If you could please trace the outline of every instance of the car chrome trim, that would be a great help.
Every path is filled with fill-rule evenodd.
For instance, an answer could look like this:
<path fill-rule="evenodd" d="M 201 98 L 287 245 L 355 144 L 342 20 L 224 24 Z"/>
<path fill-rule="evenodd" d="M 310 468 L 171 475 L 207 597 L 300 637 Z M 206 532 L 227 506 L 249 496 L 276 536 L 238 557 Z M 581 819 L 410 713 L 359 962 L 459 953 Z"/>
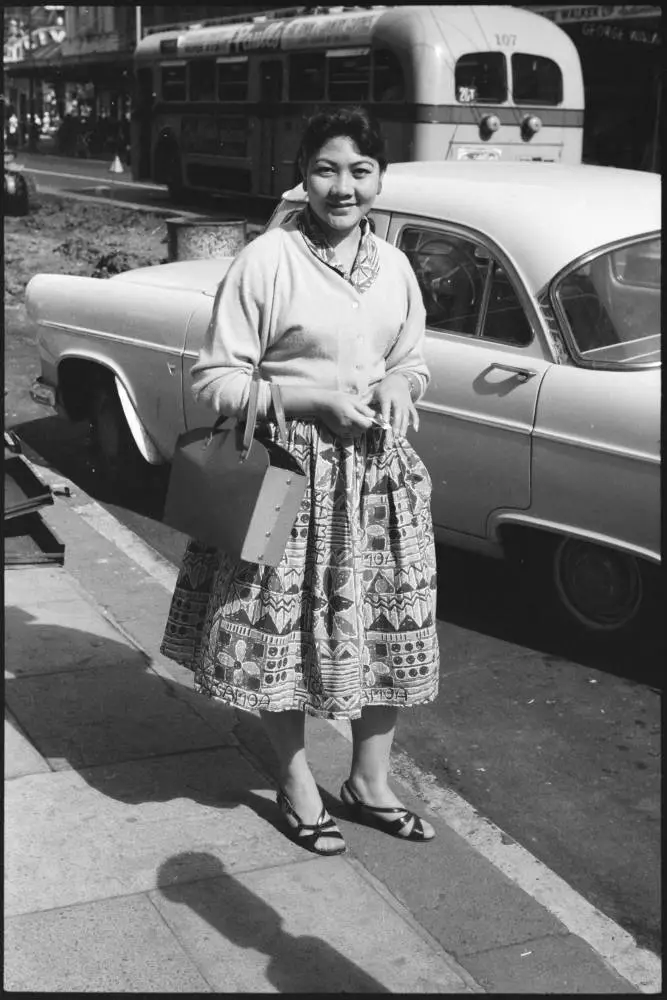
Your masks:
<path fill-rule="evenodd" d="M 540 439 L 564 444 L 606 454 L 612 454 L 639 461 L 647 461 L 656 465 L 660 465 L 660 455 L 602 443 L 594 440 L 581 437 L 577 438 L 553 431 L 535 428 L 532 435 L 534 440 Z"/>
<path fill-rule="evenodd" d="M 532 430 L 532 424 L 528 425 L 524 423 L 485 416 L 483 417 L 464 410 L 445 406 L 421 400 L 416 403 L 418 409 L 445 415 L 455 419 L 464 420 L 471 423 L 499 427 L 511 432 L 529 434 Z"/>
<path fill-rule="evenodd" d="M 88 336 L 95 339 L 115 342 L 137 347 L 150 349 L 160 353 L 181 357 L 182 351 L 177 348 L 171 348 L 154 342 L 103 331 L 47 320 L 39 320 L 39 326 L 63 331 L 77 335 Z"/>
<path fill-rule="evenodd" d="M 165 460 L 147 431 L 140 417 L 125 385 L 118 375 L 115 375 L 115 385 L 128 426 L 138 449 L 145 461 L 152 465 L 162 464 Z"/>
<path fill-rule="evenodd" d="M 643 558 L 653 563 L 661 564 L 661 555 L 650 549 L 597 532 L 578 528 L 565 524 L 537 517 L 520 510 L 500 510 L 492 513 L 487 522 L 487 529 L 491 538 L 503 544 L 498 532 L 501 527 L 514 525 L 547 531 L 560 535 L 577 538 L 618 550 L 637 557 Z"/>
<path fill-rule="evenodd" d="M 472 534 L 451 529 L 434 523 L 434 534 L 436 543 L 444 545 L 461 550 L 489 557 L 501 561 L 505 556 L 501 542 L 497 539 Z"/>
<path fill-rule="evenodd" d="M 39 378 L 32 383 L 30 390 L 30 395 L 33 401 L 56 409 L 56 388 L 44 382 Z"/>

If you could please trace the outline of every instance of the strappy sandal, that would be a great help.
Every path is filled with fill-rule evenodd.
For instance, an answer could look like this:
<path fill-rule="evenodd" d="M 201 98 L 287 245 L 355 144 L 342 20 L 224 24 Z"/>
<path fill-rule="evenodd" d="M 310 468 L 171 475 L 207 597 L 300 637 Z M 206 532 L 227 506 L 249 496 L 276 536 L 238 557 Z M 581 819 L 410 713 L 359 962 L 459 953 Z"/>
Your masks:
<path fill-rule="evenodd" d="M 287 819 L 294 842 L 312 852 L 322 856 L 335 856 L 345 853 L 346 847 L 344 840 L 336 824 L 324 807 L 316 824 L 305 824 L 297 814 L 288 798 L 281 788 L 277 794 L 277 805 Z M 318 846 L 318 841 L 323 838 L 340 840 L 340 846 L 324 849 Z"/>
<path fill-rule="evenodd" d="M 425 842 L 432 840 L 435 834 L 428 836 L 425 831 L 423 822 L 419 816 L 404 807 L 376 807 L 368 805 L 362 802 L 351 787 L 347 780 L 341 787 L 340 797 L 342 802 L 361 820 L 399 838 L 407 840 Z"/>

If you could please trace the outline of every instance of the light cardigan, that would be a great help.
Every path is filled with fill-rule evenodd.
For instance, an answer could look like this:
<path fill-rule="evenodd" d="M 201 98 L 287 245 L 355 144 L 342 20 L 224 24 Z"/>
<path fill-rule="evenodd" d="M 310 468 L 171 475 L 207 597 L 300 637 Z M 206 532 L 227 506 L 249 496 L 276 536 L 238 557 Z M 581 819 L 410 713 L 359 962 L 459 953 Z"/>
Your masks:
<path fill-rule="evenodd" d="M 294 219 L 259 236 L 238 254 L 217 291 L 209 327 L 196 364 L 191 368 L 194 396 L 223 415 L 242 417 L 245 413 L 253 371 L 258 368 L 263 380 L 289 386 L 300 385 L 362 394 L 391 371 L 414 375 L 423 395 L 430 376 L 423 357 L 425 310 L 416 278 L 403 252 L 375 236 L 380 258 L 379 274 L 369 289 L 360 292 L 308 249 Z M 258 418 L 267 419 L 270 407 L 269 385 L 260 383 Z"/>

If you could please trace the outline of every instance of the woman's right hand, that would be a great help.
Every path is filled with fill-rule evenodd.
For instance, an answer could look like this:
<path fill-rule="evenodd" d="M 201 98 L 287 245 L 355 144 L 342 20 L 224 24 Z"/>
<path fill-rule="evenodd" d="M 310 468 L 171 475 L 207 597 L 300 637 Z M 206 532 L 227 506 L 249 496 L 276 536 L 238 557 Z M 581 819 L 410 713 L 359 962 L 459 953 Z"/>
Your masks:
<path fill-rule="evenodd" d="M 378 414 L 365 402 L 362 397 L 340 391 L 322 392 L 319 408 L 319 416 L 322 421 L 335 436 L 342 438 L 352 438 L 358 436 L 372 426 Z"/>

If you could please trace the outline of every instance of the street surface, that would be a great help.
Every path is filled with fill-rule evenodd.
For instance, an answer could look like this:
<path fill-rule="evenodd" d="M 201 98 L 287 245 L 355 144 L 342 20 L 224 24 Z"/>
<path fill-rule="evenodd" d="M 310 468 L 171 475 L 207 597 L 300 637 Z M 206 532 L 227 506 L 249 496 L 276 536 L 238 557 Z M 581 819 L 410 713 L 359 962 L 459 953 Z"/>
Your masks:
<path fill-rule="evenodd" d="M 600 910 L 635 936 L 639 945 L 661 952 L 659 880 L 660 862 L 659 692 L 664 654 L 656 635 L 630 648 L 614 645 L 604 651 L 557 632 L 528 589 L 503 564 L 443 549 L 439 553 L 439 632 L 442 664 L 440 695 L 435 703 L 401 715 L 396 745 L 444 788 L 452 788 Z M 166 480 L 165 470 L 151 470 L 130 497 L 104 492 L 90 456 L 86 426 L 69 425 L 30 400 L 28 388 L 39 371 L 32 330 L 22 309 L 11 309 L 6 318 L 6 423 L 51 466 L 96 500 L 171 563 L 178 564 L 186 539 L 160 523 Z M 91 187 L 112 176 L 104 164 L 19 154 L 18 161 L 46 172 L 33 174 L 39 188 L 70 190 L 77 185 Z M 123 200 L 170 207 L 165 190 L 127 184 Z M 268 216 L 270 205 L 256 212 Z"/>
<path fill-rule="evenodd" d="M 144 182 L 133 182 L 130 168 L 124 164 L 123 174 L 112 173 L 109 168 L 112 164 L 104 161 L 59 157 L 46 154 L 31 154 L 18 151 L 16 158 L 17 165 L 23 165 L 32 176 L 39 190 L 108 198 L 116 204 L 135 203 L 154 209 L 160 209 L 177 214 L 181 211 L 198 214 L 232 215 L 244 217 L 250 222 L 263 222 L 267 220 L 274 206 L 270 200 L 258 198 L 248 199 L 242 198 L 226 199 L 221 197 L 197 196 L 186 202 L 175 202 L 170 199 L 166 187 Z"/>

